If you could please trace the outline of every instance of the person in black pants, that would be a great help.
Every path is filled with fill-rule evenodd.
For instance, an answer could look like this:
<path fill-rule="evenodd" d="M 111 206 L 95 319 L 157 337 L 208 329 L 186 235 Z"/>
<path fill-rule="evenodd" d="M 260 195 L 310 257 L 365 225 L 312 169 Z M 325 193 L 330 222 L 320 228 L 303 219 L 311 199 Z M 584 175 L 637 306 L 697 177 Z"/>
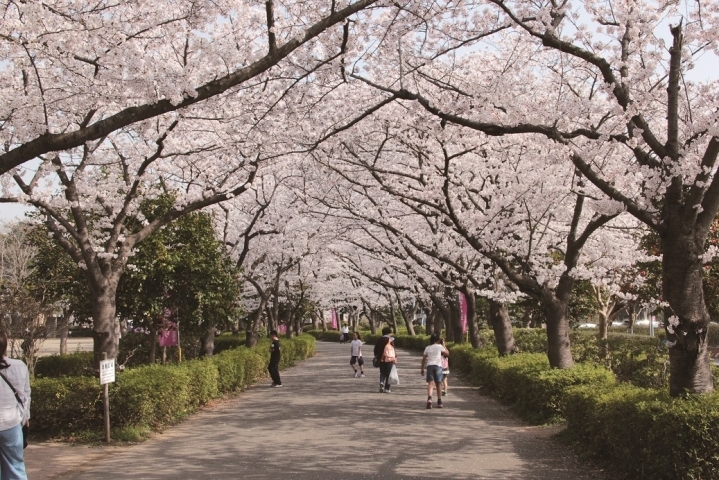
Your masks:
<path fill-rule="evenodd" d="M 268 368 L 268 370 L 273 381 L 271 387 L 282 387 L 279 371 L 279 365 L 281 356 L 280 349 L 280 344 L 277 331 L 273 330 L 270 333 L 272 341 L 270 348 L 270 362 Z"/>
<path fill-rule="evenodd" d="M 389 343 L 392 347 L 391 351 L 394 356 L 394 340 L 392 337 L 392 329 L 389 327 L 384 327 L 382 331 L 383 336 L 378 340 L 374 347 L 374 355 L 379 361 L 380 378 L 379 380 L 380 384 L 379 389 L 379 393 L 391 393 L 391 386 L 389 383 L 389 377 L 392 367 L 396 362 L 396 355 L 392 358 L 386 357 L 385 352 Z"/>

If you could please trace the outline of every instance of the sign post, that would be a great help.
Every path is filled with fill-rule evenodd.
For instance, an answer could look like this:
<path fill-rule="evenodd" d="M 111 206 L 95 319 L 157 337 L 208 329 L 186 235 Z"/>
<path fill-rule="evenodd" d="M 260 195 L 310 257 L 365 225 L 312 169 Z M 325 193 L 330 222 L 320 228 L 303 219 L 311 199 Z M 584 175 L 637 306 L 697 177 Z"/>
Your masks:
<path fill-rule="evenodd" d="M 104 409 L 105 431 L 105 440 L 108 444 L 111 440 L 110 435 L 109 397 L 109 392 L 108 385 L 115 381 L 115 359 L 107 359 L 107 353 L 103 353 L 103 359 L 100 363 L 100 383 L 103 387 L 104 397 Z"/>

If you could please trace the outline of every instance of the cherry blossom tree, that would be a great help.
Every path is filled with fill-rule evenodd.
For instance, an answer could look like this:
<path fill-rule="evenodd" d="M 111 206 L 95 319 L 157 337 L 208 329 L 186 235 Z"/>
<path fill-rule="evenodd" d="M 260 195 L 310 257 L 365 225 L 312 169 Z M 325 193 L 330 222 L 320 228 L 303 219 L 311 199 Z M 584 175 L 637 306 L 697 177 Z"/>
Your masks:
<path fill-rule="evenodd" d="M 607 197 L 658 234 L 662 243 L 662 293 L 671 361 L 670 394 L 710 392 L 713 388 L 707 348 L 708 314 L 702 288 L 702 268 L 713 252 L 705 252 L 707 236 L 719 209 L 719 180 L 715 174 L 719 147 L 717 132 L 717 82 L 691 81 L 690 73 L 696 59 L 705 52 L 716 55 L 718 35 L 716 9 L 689 2 L 658 4 L 651 2 L 542 2 L 493 0 L 465 6 L 475 13 L 457 17 L 446 16 L 444 25 L 418 35 L 403 37 L 401 54 L 387 49 L 374 59 L 383 66 L 362 76 L 350 71 L 350 78 L 361 78 L 387 94 L 383 101 L 397 99 L 412 100 L 443 123 L 461 125 L 491 136 L 526 135 L 545 138 L 566 149 L 560 156 Z M 512 25 L 485 42 L 471 40 L 495 24 Z"/>

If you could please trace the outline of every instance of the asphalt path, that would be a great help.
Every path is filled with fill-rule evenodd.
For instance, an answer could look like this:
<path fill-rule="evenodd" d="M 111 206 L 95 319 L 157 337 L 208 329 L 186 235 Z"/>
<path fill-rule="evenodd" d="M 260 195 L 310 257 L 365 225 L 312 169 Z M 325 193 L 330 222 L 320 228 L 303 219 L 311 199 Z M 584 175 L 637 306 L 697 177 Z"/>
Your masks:
<path fill-rule="evenodd" d="M 282 372 L 283 388 L 271 388 L 267 380 L 234 397 L 219 402 L 142 444 L 91 448 L 44 444 L 31 445 L 25 452 L 31 480 L 94 479 L 337 479 L 358 480 L 381 479 L 539 479 L 569 480 L 606 478 L 591 467 L 578 461 L 569 449 L 551 438 L 558 428 L 529 426 L 518 420 L 510 411 L 453 376 L 444 409 L 425 409 L 426 384 L 420 374 L 420 355 L 398 350 L 400 384 L 389 394 L 378 393 L 378 370 L 366 365 L 366 378 L 353 378 L 349 364 L 350 346 L 318 341 L 316 356 Z M 371 359 L 371 346 L 365 346 L 365 355 Z"/>

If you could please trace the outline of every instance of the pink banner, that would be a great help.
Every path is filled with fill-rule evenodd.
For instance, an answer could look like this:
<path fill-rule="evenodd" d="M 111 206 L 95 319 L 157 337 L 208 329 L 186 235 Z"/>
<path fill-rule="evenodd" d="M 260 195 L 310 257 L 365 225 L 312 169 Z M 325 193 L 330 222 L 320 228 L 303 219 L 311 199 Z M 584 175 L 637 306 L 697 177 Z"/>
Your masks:
<path fill-rule="evenodd" d="M 467 332 L 468 310 L 467 300 L 465 295 L 463 292 L 459 292 L 459 299 L 461 315 L 462 329 L 463 334 Z"/>
<path fill-rule="evenodd" d="M 338 329 L 338 320 L 336 311 L 333 307 L 331 310 L 331 317 L 332 325 L 332 329 Z"/>
<path fill-rule="evenodd" d="M 159 343 L 160 347 L 174 346 L 178 346 L 179 340 L 179 336 L 177 326 L 177 324 L 173 322 L 166 322 L 167 328 L 160 330 L 159 335 Z"/>

